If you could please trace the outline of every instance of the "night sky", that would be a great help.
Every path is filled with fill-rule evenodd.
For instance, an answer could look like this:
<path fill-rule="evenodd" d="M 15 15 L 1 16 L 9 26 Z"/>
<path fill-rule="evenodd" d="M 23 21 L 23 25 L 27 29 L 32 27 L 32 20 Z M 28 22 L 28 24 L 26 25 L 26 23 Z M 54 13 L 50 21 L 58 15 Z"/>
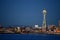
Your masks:
<path fill-rule="evenodd" d="M 47 26 L 53 24 L 57 26 L 58 24 L 58 20 L 60 20 L 60 0 L 0 0 L 0 24 L 6 27 L 6 26 L 13 25 L 25 25 L 34 26 L 35 24 L 39 24 L 37 25 L 42 26 L 43 18 L 43 13 L 42 12 L 43 8 L 46 8 L 47 12 L 46 18 L 47 22 Z"/>

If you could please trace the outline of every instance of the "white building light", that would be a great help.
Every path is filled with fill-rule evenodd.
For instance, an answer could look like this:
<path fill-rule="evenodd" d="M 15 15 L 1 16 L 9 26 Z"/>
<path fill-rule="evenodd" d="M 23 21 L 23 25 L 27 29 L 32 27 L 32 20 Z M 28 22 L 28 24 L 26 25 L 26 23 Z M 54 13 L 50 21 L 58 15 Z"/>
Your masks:
<path fill-rule="evenodd" d="M 35 24 L 35 28 L 38 28 L 40 26 L 36 25 Z"/>

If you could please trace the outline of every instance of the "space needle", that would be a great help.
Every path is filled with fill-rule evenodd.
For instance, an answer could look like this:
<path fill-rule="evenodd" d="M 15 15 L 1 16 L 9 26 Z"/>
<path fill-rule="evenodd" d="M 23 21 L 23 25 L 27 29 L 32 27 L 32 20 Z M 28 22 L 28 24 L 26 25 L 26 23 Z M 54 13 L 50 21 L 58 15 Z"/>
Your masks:
<path fill-rule="evenodd" d="M 44 8 L 42 12 L 43 14 L 43 21 L 42 28 L 42 32 L 45 32 L 46 30 L 46 14 L 47 12 L 45 8 Z"/>

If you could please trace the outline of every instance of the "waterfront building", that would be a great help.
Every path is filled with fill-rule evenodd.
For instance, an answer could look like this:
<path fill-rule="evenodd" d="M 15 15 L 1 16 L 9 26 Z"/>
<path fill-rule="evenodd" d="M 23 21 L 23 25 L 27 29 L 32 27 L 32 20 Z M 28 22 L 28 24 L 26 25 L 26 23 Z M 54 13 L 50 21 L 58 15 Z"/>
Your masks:
<path fill-rule="evenodd" d="M 60 28 L 58 26 L 56 29 L 56 33 L 60 33 Z"/>
<path fill-rule="evenodd" d="M 21 32 L 20 27 L 17 27 L 17 32 L 20 33 Z"/>
<path fill-rule="evenodd" d="M 36 25 L 35 24 L 35 28 L 38 28 L 40 26 Z"/>
<path fill-rule="evenodd" d="M 0 33 L 4 33 L 4 28 L 0 26 Z"/>

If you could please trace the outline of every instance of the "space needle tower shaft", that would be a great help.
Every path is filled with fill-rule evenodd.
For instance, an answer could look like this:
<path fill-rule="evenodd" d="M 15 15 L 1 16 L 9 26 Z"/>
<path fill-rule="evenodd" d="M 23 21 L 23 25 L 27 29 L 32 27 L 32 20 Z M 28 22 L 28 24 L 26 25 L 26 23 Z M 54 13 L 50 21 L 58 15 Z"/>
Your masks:
<path fill-rule="evenodd" d="M 46 14 L 47 12 L 45 8 L 43 10 L 43 19 L 42 30 L 45 31 L 46 29 Z"/>

